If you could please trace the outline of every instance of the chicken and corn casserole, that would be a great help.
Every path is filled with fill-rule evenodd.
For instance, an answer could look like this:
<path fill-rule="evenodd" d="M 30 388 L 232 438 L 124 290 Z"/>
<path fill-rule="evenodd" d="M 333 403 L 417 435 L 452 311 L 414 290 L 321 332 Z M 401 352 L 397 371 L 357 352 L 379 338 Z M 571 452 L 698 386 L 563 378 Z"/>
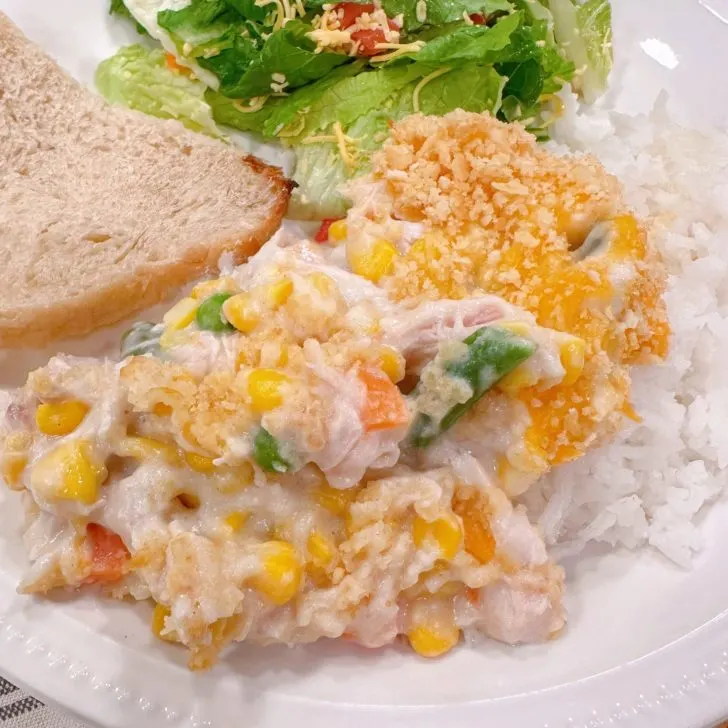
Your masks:
<path fill-rule="evenodd" d="M 564 628 L 563 570 L 550 560 L 541 536 L 516 500 L 554 466 L 577 458 L 630 417 L 630 367 L 664 356 L 669 332 L 662 298 L 663 280 L 644 228 L 623 205 L 619 183 L 590 157 L 559 157 L 538 146 L 526 132 L 483 115 L 455 112 L 444 118 L 413 116 L 396 125 L 369 175 L 351 185 L 352 208 L 345 220 L 327 221 L 313 241 L 281 231 L 248 263 L 198 285 L 156 324 L 139 323 L 124 337 L 121 361 L 55 357 L 9 397 L 2 426 L 2 474 L 9 487 L 23 492 L 27 514 L 26 542 L 32 565 L 20 588 L 26 594 L 97 584 L 113 597 L 155 601 L 152 629 L 161 638 L 188 646 L 191 667 L 206 667 L 230 641 L 301 643 L 343 637 L 369 647 L 387 645 L 403 634 L 419 655 L 445 654 L 470 629 L 511 644 L 548 640 Z"/>

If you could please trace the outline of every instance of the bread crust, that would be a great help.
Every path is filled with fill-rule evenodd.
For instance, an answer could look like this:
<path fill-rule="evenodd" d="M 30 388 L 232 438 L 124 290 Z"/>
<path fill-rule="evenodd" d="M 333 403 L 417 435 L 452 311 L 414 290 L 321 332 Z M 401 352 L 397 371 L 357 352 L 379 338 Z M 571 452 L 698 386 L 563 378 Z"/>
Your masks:
<path fill-rule="evenodd" d="M 117 271 L 78 295 L 64 297 L 62 289 L 54 297 L 52 286 L 48 292 L 56 304 L 22 305 L 10 300 L 0 286 L 0 348 L 41 347 L 55 340 L 86 335 L 98 328 L 116 323 L 132 314 L 166 299 L 183 285 L 215 267 L 222 253 L 231 253 L 238 264 L 255 253 L 276 230 L 285 214 L 293 185 L 278 168 L 270 166 L 251 156 L 238 155 L 241 185 L 250 190 L 252 201 L 240 199 L 240 233 L 230 235 L 230 224 L 216 232 L 213 223 L 198 244 L 193 240 L 182 247 L 172 238 L 163 247 L 175 253 L 164 260 L 142 259 L 131 270 Z M 59 81 L 75 87 L 75 82 L 33 44 L 0 11 L 0 42 L 17 55 L 19 49 L 23 56 L 22 63 L 31 68 L 33 77 L 44 79 L 50 75 L 56 91 Z M 143 117 L 136 112 L 114 109 L 114 113 L 128 114 L 128 123 L 138 129 L 141 138 L 145 131 L 171 130 L 177 142 L 184 142 L 188 134 L 190 145 L 202 144 L 202 138 L 173 122 Z M 12 170 L 14 148 L 10 145 L 5 149 L 10 158 L 0 159 L 0 165 Z M 0 125 L 16 123 L 12 111 L 4 114 L 0 108 Z M 99 102 L 90 91 L 82 90 L 95 100 L 89 107 L 105 112 L 109 107 Z M 99 174 L 97 179 L 87 181 L 89 185 L 103 187 L 107 175 Z M 11 174 L 4 178 L 0 173 L 0 193 L 12 183 Z M 59 259 L 64 266 L 72 265 L 71 255 L 62 256 L 59 249 Z M 2 70 L 0 68 L 0 107 L 4 93 Z M 173 214 L 161 203 L 158 215 Z M 12 245 L 21 246 L 30 242 L 19 237 Z M 38 203 L 41 207 L 45 198 L 39 194 Z M 196 170 L 190 161 L 190 175 Z M 108 116 L 98 118 L 108 124 Z M 27 184 L 21 193 L 29 194 Z M 235 214 L 235 201 L 229 204 Z M 170 224 L 170 239 L 175 225 Z M 204 144 L 216 144 L 204 138 Z M 133 207 L 128 214 L 134 218 Z M 231 162 L 234 177 L 235 163 Z"/>
<path fill-rule="evenodd" d="M 213 249 L 202 245 L 189 251 L 172 266 L 165 266 L 163 277 L 157 266 L 151 265 L 138 271 L 138 275 L 129 282 L 116 281 L 107 287 L 90 291 L 83 300 L 69 302 L 58 308 L 32 309 L 11 313 L 0 310 L 0 348 L 40 348 L 56 340 L 84 336 L 100 328 L 115 324 L 132 314 L 150 307 L 166 299 L 177 289 L 215 267 L 222 253 L 231 253 L 236 264 L 242 263 L 257 252 L 278 228 L 288 205 L 290 184 L 276 168 L 268 167 L 269 173 L 278 176 L 281 182 L 273 213 L 265 226 L 256 231 L 254 235 L 227 241 Z"/>

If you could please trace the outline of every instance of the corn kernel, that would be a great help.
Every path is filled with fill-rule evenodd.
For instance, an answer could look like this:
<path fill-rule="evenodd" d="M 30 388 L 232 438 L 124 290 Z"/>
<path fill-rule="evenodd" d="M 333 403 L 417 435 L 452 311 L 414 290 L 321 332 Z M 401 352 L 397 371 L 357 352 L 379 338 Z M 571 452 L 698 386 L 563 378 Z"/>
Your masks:
<path fill-rule="evenodd" d="M 411 646 L 419 655 L 429 658 L 439 657 L 452 649 L 458 642 L 460 638 L 460 628 L 452 621 L 438 619 L 417 624 L 408 630 L 407 636 Z"/>
<path fill-rule="evenodd" d="M 241 492 L 253 484 L 255 472 L 252 463 L 245 462 L 234 468 L 226 469 L 219 473 L 215 481 L 215 486 L 219 492 L 228 495 L 233 495 Z"/>
<path fill-rule="evenodd" d="M 198 301 L 202 301 L 219 292 L 233 292 L 235 289 L 235 284 L 232 278 L 227 277 L 199 282 L 193 289 L 190 295 L 194 299 Z"/>
<path fill-rule="evenodd" d="M 174 409 L 171 406 L 161 402 L 158 402 L 153 406 L 152 411 L 153 414 L 159 417 L 167 417 L 171 415 Z"/>
<path fill-rule="evenodd" d="M 506 394 L 513 397 L 519 392 L 524 389 L 535 385 L 538 381 L 538 377 L 526 366 L 521 365 L 509 373 L 498 382 L 497 387 Z"/>
<path fill-rule="evenodd" d="M 397 383 L 401 381 L 404 377 L 406 364 L 403 356 L 394 348 L 387 346 L 382 346 L 379 353 L 379 365 L 382 370 L 389 377 L 392 382 Z"/>
<path fill-rule="evenodd" d="M 250 295 L 246 293 L 242 293 L 233 296 L 223 303 L 223 312 L 226 319 L 239 331 L 243 333 L 248 334 L 255 330 L 260 322 L 260 314 L 256 309 Z"/>
<path fill-rule="evenodd" d="M 506 456 L 501 456 L 498 461 L 497 470 L 499 481 L 499 485 L 510 497 L 514 498 L 524 494 L 537 478 L 539 474 L 528 473 L 519 470 L 513 467 Z"/>
<path fill-rule="evenodd" d="M 489 519 L 482 499 L 474 497 L 466 500 L 458 500 L 453 503 L 454 510 L 462 518 L 464 534 L 464 549 L 482 564 L 489 563 L 495 555 L 496 549 L 496 542 L 491 528 Z"/>
<path fill-rule="evenodd" d="M 307 549 L 314 564 L 322 567 L 328 565 L 334 557 L 335 553 L 335 547 L 327 536 L 314 528 L 310 534 L 307 543 Z"/>
<path fill-rule="evenodd" d="M 183 331 L 166 328 L 160 336 L 159 342 L 160 348 L 165 351 L 177 346 L 185 344 L 190 338 L 188 333 Z"/>
<path fill-rule="evenodd" d="M 68 444 L 51 455 L 57 455 L 61 473 L 61 486 L 57 494 L 58 498 L 64 500 L 74 500 L 86 505 L 91 505 L 97 500 L 100 482 L 100 471 L 90 459 L 88 443 L 76 441 Z"/>
<path fill-rule="evenodd" d="M 584 340 L 576 337 L 571 337 L 561 346 L 560 353 L 561 363 L 565 371 L 565 373 L 562 383 L 566 385 L 570 385 L 577 381 L 583 372 L 585 361 L 586 344 Z"/>
<path fill-rule="evenodd" d="M 122 457 L 129 457 L 141 460 L 149 460 L 157 458 L 162 458 L 169 463 L 173 465 L 180 465 L 180 456 L 178 451 L 174 446 L 154 439 L 134 436 L 128 436 L 121 440 L 118 447 L 117 454 Z"/>
<path fill-rule="evenodd" d="M 330 225 L 328 231 L 328 237 L 330 242 L 341 242 L 347 238 L 348 232 L 347 224 L 345 218 L 340 220 L 337 220 Z"/>
<path fill-rule="evenodd" d="M 208 670 L 217 662 L 220 652 L 227 643 L 235 640 L 236 634 L 239 634 L 242 620 L 241 615 L 232 616 L 218 619 L 209 627 L 204 641 L 197 644 L 192 648 L 188 663 L 189 670 Z"/>
<path fill-rule="evenodd" d="M 19 484 L 21 478 L 28 461 L 26 454 L 13 453 L 3 458 L 0 462 L 0 475 L 11 488 Z"/>
<path fill-rule="evenodd" d="M 282 306 L 289 298 L 293 292 L 294 288 L 292 281 L 286 277 L 267 286 L 265 292 L 265 300 L 271 308 L 276 308 Z"/>
<path fill-rule="evenodd" d="M 315 501 L 321 506 L 334 515 L 343 516 L 348 512 L 350 506 L 356 498 L 358 492 L 356 488 L 342 489 L 337 489 L 332 487 L 327 483 L 322 483 L 314 492 L 313 496 Z"/>
<path fill-rule="evenodd" d="M 193 322 L 199 305 L 198 301 L 191 297 L 181 299 L 163 316 L 163 321 L 166 326 L 167 330 L 172 330 L 174 331 L 183 329 Z"/>
<path fill-rule="evenodd" d="M 272 369 L 255 369 L 248 375 L 248 392 L 250 396 L 253 410 L 260 414 L 274 409 L 282 404 L 283 400 L 282 389 L 290 380 L 285 374 Z"/>
<path fill-rule="evenodd" d="M 175 631 L 164 632 L 167 618 L 171 616 L 170 610 L 165 606 L 158 603 L 154 609 L 151 628 L 153 633 L 158 639 L 169 642 L 178 642 L 179 640 Z"/>
<path fill-rule="evenodd" d="M 52 436 L 59 436 L 68 434 L 76 429 L 87 415 L 89 408 L 84 402 L 77 400 L 68 400 L 62 402 L 46 403 L 39 405 L 35 414 L 36 423 L 40 431 L 44 434 Z"/>
<path fill-rule="evenodd" d="M 462 531 L 459 521 L 452 515 L 447 515 L 430 522 L 419 516 L 415 517 L 413 524 L 413 537 L 416 547 L 421 548 L 427 543 L 435 543 L 444 559 L 450 560 L 455 556 L 460 548 L 463 538 Z"/>
<path fill-rule="evenodd" d="M 239 532 L 245 525 L 248 520 L 250 515 L 248 512 L 238 511 L 233 511 L 225 519 L 226 525 L 234 532 Z"/>
<path fill-rule="evenodd" d="M 334 280 L 327 274 L 320 272 L 314 272 L 307 276 L 307 279 L 319 293 L 325 296 L 333 296 L 337 290 L 337 286 Z"/>
<path fill-rule="evenodd" d="M 518 336 L 528 338 L 531 333 L 531 328 L 526 322 L 514 320 L 515 321 L 510 321 L 496 322 L 494 325 Z"/>
<path fill-rule="evenodd" d="M 290 543 L 283 541 L 269 541 L 261 545 L 260 553 L 261 561 L 261 571 L 251 579 L 251 585 L 276 605 L 281 606 L 285 604 L 295 597 L 299 590 L 302 579 L 302 567 L 294 548 Z"/>
<path fill-rule="evenodd" d="M 13 489 L 20 486 L 20 481 L 28 461 L 28 451 L 32 443 L 32 435 L 28 432 L 13 432 L 6 436 L 0 456 L 0 475 L 5 481 L 8 486 Z"/>
<path fill-rule="evenodd" d="M 353 272 L 375 283 L 392 271 L 395 258 L 399 255 L 396 247 L 389 241 L 382 239 L 376 239 L 369 249 L 361 252 L 352 250 L 348 251 L 349 264 Z"/>
<path fill-rule="evenodd" d="M 214 472 L 215 468 L 214 460 L 212 458 L 188 451 L 184 453 L 185 460 L 191 469 L 200 473 L 209 473 Z"/>

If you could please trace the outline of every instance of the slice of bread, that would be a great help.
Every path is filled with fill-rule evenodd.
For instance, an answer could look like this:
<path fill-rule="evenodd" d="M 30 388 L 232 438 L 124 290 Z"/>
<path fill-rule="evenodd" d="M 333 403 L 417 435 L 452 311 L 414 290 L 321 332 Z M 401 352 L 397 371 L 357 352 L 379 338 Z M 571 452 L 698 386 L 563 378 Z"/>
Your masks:
<path fill-rule="evenodd" d="M 0 12 L 0 347 L 40 346 L 54 339 L 82 335 L 157 302 L 216 263 L 223 252 L 231 251 L 238 262 L 253 254 L 278 227 L 289 200 L 291 185 L 278 169 L 241 155 L 234 147 L 191 132 L 175 121 L 163 121 L 109 105 L 73 80 Z"/>

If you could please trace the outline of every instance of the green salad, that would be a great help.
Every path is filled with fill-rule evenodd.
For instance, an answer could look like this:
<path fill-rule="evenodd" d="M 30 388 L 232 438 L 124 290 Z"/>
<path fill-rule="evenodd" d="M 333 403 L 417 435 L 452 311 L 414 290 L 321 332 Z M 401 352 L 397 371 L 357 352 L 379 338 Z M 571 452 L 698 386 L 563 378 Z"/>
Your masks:
<path fill-rule="evenodd" d="M 414 112 L 442 115 L 456 108 L 493 114 L 505 121 L 518 121 L 543 140 L 561 105 L 557 93 L 569 84 L 589 102 L 605 90 L 612 63 L 610 0 L 378 0 L 374 3 L 323 3 L 319 0 L 113 0 L 110 11 L 134 22 L 140 32 L 160 42 L 163 48 L 139 44 L 124 48 L 99 66 L 96 85 L 109 100 L 164 118 L 177 118 L 193 130 L 220 137 L 219 124 L 279 142 L 296 152 L 294 179 L 298 184 L 291 211 L 294 216 L 313 219 L 342 216 L 346 205 L 339 189 L 346 180 L 366 171 L 372 154 L 386 140 L 391 122 Z"/>

